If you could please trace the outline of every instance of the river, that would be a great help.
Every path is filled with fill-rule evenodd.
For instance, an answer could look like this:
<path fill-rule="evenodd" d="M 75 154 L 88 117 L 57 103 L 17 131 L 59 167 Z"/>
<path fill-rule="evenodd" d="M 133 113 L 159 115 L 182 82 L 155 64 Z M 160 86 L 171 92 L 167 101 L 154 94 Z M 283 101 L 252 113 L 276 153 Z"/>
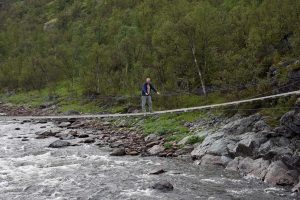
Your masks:
<path fill-rule="evenodd" d="M 33 123 L 22 123 L 14 121 L 1 121 L 0 126 L 0 200 L 7 200 L 13 199 L 22 200 L 109 200 L 113 199 L 134 200 L 162 199 L 167 200 L 220 199 L 224 200 L 237 199 L 297 199 L 282 188 L 271 187 L 257 180 L 243 178 L 236 174 L 217 167 L 203 168 L 185 160 L 154 157 L 126 156 L 122 157 L 114 157 L 108 156 L 111 150 L 106 147 L 101 148 L 95 145 L 86 145 L 55 149 L 48 148 L 49 144 L 58 139 L 50 138 L 39 140 L 35 138 L 35 132 L 59 129 L 52 123 L 43 124 Z M 149 189 L 151 185 L 160 180 L 166 180 L 174 185 L 174 191 L 165 193 Z M 167 170 L 163 175 L 149 175 L 149 172 L 160 168 Z"/>

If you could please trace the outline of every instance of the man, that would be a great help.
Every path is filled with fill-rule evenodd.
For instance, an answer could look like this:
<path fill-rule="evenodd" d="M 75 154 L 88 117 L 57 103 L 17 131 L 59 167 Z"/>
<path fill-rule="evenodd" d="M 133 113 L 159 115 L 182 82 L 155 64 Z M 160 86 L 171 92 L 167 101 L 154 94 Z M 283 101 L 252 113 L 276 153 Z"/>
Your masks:
<path fill-rule="evenodd" d="M 146 78 L 146 84 L 145 82 L 142 88 L 142 110 L 145 114 L 146 110 L 146 103 L 148 104 L 149 108 L 149 112 L 152 112 L 152 106 L 151 91 L 153 91 L 158 94 L 160 94 L 151 83 L 151 79 L 150 78 Z"/>

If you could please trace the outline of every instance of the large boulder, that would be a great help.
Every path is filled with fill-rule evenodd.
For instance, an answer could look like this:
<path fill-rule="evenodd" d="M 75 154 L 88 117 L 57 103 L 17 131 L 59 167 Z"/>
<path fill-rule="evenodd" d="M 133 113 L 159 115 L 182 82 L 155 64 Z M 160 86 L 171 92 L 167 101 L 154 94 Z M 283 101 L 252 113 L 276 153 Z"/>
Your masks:
<path fill-rule="evenodd" d="M 207 136 L 202 143 L 197 145 L 193 151 L 191 152 L 191 156 L 195 159 L 201 158 L 201 157 L 205 155 L 207 151 L 211 146 L 214 142 L 220 139 L 224 136 L 224 133 L 220 132 L 218 132 Z M 211 150 L 213 150 L 212 148 Z"/>
<path fill-rule="evenodd" d="M 231 140 L 226 138 L 221 138 L 212 143 L 210 147 L 208 148 L 206 152 L 207 154 L 223 156 L 221 155 L 228 155 L 230 150 L 233 148 L 234 144 L 235 143 Z"/>
<path fill-rule="evenodd" d="M 282 116 L 280 120 L 282 126 L 284 126 L 290 130 L 294 133 L 299 135 L 300 133 L 300 113 L 299 113 L 295 111 L 290 111 Z"/>
<path fill-rule="evenodd" d="M 267 172 L 268 167 L 270 163 L 268 160 L 265 160 L 261 158 L 259 159 L 254 160 L 248 157 L 245 158 L 241 157 L 236 157 L 235 159 L 229 162 L 226 168 L 227 170 L 238 171 L 242 174 L 246 176 L 250 176 L 263 180 Z"/>
<path fill-rule="evenodd" d="M 261 119 L 261 115 L 257 114 L 247 117 L 243 118 L 239 118 L 239 119 L 231 121 L 222 128 L 221 131 L 231 135 L 239 135 L 244 133 L 249 132 L 253 129 L 253 125 L 258 121 Z"/>
<path fill-rule="evenodd" d="M 275 186 L 276 185 L 286 186 L 287 185 L 293 185 L 297 182 L 298 174 L 295 170 L 289 170 L 287 166 L 281 161 L 275 161 L 268 167 L 266 176 L 265 177 L 265 182 L 266 182 Z"/>
<path fill-rule="evenodd" d="M 55 141 L 48 146 L 51 148 L 60 148 L 64 147 L 69 146 L 72 144 L 66 141 L 60 140 L 56 140 L 58 141 Z"/>

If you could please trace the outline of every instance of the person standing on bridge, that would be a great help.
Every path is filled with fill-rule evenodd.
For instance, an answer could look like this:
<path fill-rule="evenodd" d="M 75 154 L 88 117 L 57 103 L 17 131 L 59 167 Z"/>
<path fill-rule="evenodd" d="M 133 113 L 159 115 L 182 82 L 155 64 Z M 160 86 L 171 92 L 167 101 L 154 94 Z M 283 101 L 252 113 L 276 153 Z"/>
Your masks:
<path fill-rule="evenodd" d="M 146 83 L 143 84 L 142 91 L 142 100 L 141 98 L 142 104 L 141 102 L 142 106 L 142 112 L 146 113 L 146 103 L 148 104 L 149 108 L 149 112 L 150 112 L 154 111 L 152 109 L 152 104 L 151 91 L 153 91 L 157 94 L 160 94 L 153 85 L 152 86 L 151 80 L 152 79 L 148 78 L 146 79 Z"/>

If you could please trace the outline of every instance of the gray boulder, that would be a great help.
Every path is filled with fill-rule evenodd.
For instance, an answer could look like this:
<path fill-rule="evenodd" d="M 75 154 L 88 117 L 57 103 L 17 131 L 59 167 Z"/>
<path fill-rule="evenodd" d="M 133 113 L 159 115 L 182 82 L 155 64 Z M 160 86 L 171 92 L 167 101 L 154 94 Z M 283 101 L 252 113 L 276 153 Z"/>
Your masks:
<path fill-rule="evenodd" d="M 58 127 L 63 128 L 69 127 L 71 124 L 70 122 L 61 122 L 58 126 Z"/>
<path fill-rule="evenodd" d="M 290 130 L 294 133 L 296 134 L 300 134 L 300 113 L 296 113 L 295 111 L 290 111 L 282 116 L 280 121 L 282 126 L 284 126 Z"/>
<path fill-rule="evenodd" d="M 162 192 L 168 192 L 173 190 L 174 188 L 172 184 L 170 182 L 166 181 L 162 181 L 158 182 L 151 186 L 152 189 L 158 190 Z"/>
<path fill-rule="evenodd" d="M 116 148 L 118 149 L 114 149 L 112 153 L 109 155 L 114 156 L 122 156 L 126 155 L 125 148 Z"/>
<path fill-rule="evenodd" d="M 287 185 L 294 185 L 297 181 L 298 174 L 297 172 L 293 170 L 289 170 L 287 166 L 281 161 L 275 161 L 268 167 L 266 176 L 265 177 L 265 182 L 266 182 L 275 186 L 276 185 L 286 186 Z"/>
<path fill-rule="evenodd" d="M 292 192 L 296 192 L 300 193 L 300 180 L 299 183 L 295 185 L 292 189 Z M 299 179 L 300 179 L 300 178 L 299 177 Z"/>
<path fill-rule="evenodd" d="M 160 137 L 155 134 L 151 134 L 147 136 L 144 138 L 144 141 L 147 143 L 154 142 L 158 140 L 159 140 Z"/>
<path fill-rule="evenodd" d="M 220 130 L 228 134 L 235 135 L 243 134 L 243 133 L 251 131 L 253 129 L 253 125 L 259 120 L 261 119 L 261 115 L 257 114 L 247 117 L 243 118 L 242 118 L 235 120 L 231 121 Z"/>
<path fill-rule="evenodd" d="M 51 148 L 60 148 L 64 147 L 69 146 L 72 144 L 66 141 L 60 140 L 56 140 L 58 141 L 55 141 L 48 146 Z"/>
<path fill-rule="evenodd" d="M 207 155 L 204 155 L 201 159 L 199 164 L 203 166 L 208 166 L 212 165 L 221 166 L 226 166 L 228 162 L 230 162 L 232 159 L 226 156 L 220 156 L 205 154 Z"/>
<path fill-rule="evenodd" d="M 147 150 L 147 152 L 151 155 L 156 155 L 164 151 L 166 149 L 161 145 L 156 145 Z"/>

